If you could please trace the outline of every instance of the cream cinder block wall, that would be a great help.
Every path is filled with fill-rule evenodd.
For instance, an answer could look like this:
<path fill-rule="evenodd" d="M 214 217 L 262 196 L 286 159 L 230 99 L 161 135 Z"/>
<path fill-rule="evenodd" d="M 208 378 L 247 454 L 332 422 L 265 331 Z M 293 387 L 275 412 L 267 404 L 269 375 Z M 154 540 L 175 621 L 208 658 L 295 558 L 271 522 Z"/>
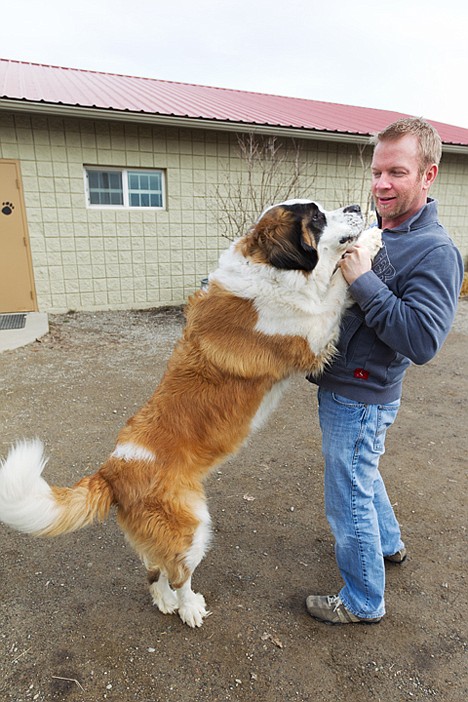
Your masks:
<path fill-rule="evenodd" d="M 210 154 L 216 155 L 216 139 L 197 131 L 193 135 L 174 130 L 111 122 L 22 115 L 0 115 L 0 157 L 19 159 L 21 168 L 39 309 L 51 312 L 78 310 L 140 308 L 183 302 L 218 259 L 221 241 L 209 221 L 203 198 L 204 188 L 200 178 Z M 167 182 L 166 210 L 91 209 L 87 207 L 84 180 L 84 165 L 165 169 Z"/>
<path fill-rule="evenodd" d="M 226 192 L 247 168 L 240 156 L 236 134 L 199 129 L 184 129 L 118 122 L 8 113 L 0 113 L 0 158 L 20 160 L 39 309 L 48 312 L 111 309 L 140 308 L 183 303 L 215 266 L 220 253 L 229 243 L 222 224 L 227 201 L 219 198 L 219 192 Z M 280 199 L 293 196 L 317 199 L 329 208 L 353 202 L 366 205 L 369 184 L 367 169 L 371 151 L 352 145 L 320 141 L 303 140 L 297 142 L 301 160 L 300 176 L 293 192 L 280 192 Z M 108 167 L 164 169 L 166 176 L 166 208 L 162 210 L 91 209 L 85 204 L 84 165 Z M 468 252 L 468 237 L 465 227 L 468 217 L 468 158 L 456 155 L 445 155 L 435 195 L 441 200 L 441 218 L 465 256 Z M 285 183 L 293 163 L 287 159 L 283 165 Z"/>
<path fill-rule="evenodd" d="M 440 165 L 438 177 L 430 194 L 439 201 L 439 216 L 440 220 L 461 252 L 467 269 L 468 259 L 468 155 L 458 154 L 443 154 Z"/>

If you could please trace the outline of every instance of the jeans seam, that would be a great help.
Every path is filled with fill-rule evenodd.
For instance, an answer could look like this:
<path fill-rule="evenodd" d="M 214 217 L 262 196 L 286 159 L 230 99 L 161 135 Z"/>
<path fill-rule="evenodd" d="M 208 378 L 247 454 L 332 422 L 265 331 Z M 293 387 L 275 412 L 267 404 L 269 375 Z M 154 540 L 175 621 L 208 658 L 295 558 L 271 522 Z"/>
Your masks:
<path fill-rule="evenodd" d="M 359 449 L 362 443 L 364 436 L 364 427 L 370 411 L 369 405 L 363 405 L 364 412 L 362 414 L 361 418 L 359 435 L 354 448 L 352 467 L 352 489 L 351 493 L 352 505 L 352 512 L 355 534 L 359 546 L 360 564 L 363 576 L 363 583 L 365 587 L 366 607 L 369 603 L 369 597 L 368 576 L 364 561 L 364 556 L 359 529 L 359 521 L 356 514 L 356 467 L 360 453 Z"/>

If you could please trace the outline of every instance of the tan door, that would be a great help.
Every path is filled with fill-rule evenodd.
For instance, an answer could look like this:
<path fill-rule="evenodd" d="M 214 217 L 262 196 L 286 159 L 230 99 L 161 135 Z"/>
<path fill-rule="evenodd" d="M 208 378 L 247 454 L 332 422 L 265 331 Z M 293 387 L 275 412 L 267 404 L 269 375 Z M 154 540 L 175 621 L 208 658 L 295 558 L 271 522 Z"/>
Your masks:
<path fill-rule="evenodd" d="M 24 203 L 20 177 L 19 165 L 17 161 L 0 160 L 0 313 L 8 313 L 37 310 L 35 290 Z"/>

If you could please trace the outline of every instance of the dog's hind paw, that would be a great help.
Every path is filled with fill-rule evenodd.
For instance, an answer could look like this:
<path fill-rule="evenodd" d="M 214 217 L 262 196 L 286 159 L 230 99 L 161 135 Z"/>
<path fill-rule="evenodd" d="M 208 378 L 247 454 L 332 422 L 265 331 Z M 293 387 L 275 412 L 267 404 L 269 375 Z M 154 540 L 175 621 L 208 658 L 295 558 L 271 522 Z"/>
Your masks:
<path fill-rule="evenodd" d="M 177 594 L 164 582 L 159 581 L 154 583 L 150 587 L 150 593 L 152 597 L 153 604 L 157 606 L 160 612 L 164 614 L 172 614 L 176 612 L 178 608 L 178 601 Z"/>
<path fill-rule="evenodd" d="M 178 613 L 182 621 L 189 626 L 193 628 L 201 626 L 205 618 L 211 614 L 206 608 L 206 604 L 204 598 L 201 594 L 192 593 L 192 596 L 179 606 Z"/>

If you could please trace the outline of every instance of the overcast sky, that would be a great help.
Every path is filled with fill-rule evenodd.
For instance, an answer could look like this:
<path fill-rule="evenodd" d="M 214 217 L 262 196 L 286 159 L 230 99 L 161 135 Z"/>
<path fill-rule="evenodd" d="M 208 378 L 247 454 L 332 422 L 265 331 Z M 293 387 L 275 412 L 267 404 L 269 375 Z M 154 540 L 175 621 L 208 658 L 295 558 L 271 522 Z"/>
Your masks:
<path fill-rule="evenodd" d="M 260 92 L 398 111 L 468 128 L 468 2 L 464 0 L 393 0 L 383 3 L 376 0 L 171 0 L 42 0 L 16 0 L 8 4 L 0 0 L 3 10 L 0 31 L 0 57 L 4 58 Z"/>

